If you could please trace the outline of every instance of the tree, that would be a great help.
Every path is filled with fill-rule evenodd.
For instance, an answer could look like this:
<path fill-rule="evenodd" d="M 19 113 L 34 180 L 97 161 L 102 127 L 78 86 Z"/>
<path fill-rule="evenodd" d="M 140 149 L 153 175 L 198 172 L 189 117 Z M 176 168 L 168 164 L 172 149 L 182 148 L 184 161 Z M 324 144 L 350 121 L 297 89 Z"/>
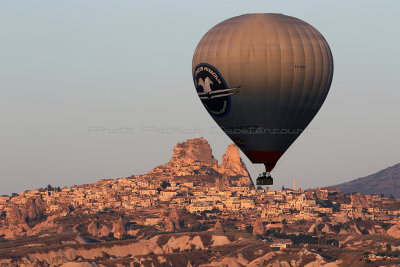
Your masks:
<path fill-rule="evenodd" d="M 161 186 L 164 190 L 165 188 L 171 186 L 171 184 L 169 182 L 165 181 L 163 181 L 161 185 Z"/>
<path fill-rule="evenodd" d="M 388 242 L 386 245 L 386 249 L 387 251 L 391 251 L 392 249 L 390 244 Z"/>
<path fill-rule="evenodd" d="M 15 193 L 12 193 L 11 197 L 15 197 L 20 195 L 18 194 L 14 192 Z"/>
<path fill-rule="evenodd" d="M 285 190 L 285 188 L 283 184 L 281 189 L 284 190 Z"/>
<path fill-rule="evenodd" d="M 330 241 L 330 242 L 332 246 L 339 247 L 339 243 L 338 240 L 334 239 Z"/>
<path fill-rule="evenodd" d="M 361 231 L 362 235 L 368 235 L 369 233 L 370 232 L 366 229 L 362 229 Z"/>
<path fill-rule="evenodd" d="M 253 231 L 253 226 L 251 225 L 247 225 L 246 224 L 245 229 L 248 233 L 252 233 Z"/>
<path fill-rule="evenodd" d="M 362 212 L 364 213 L 368 213 L 368 209 L 364 207 L 363 209 L 362 207 Z"/>
<path fill-rule="evenodd" d="M 258 191 L 259 190 L 263 190 L 262 186 L 257 186 Z"/>

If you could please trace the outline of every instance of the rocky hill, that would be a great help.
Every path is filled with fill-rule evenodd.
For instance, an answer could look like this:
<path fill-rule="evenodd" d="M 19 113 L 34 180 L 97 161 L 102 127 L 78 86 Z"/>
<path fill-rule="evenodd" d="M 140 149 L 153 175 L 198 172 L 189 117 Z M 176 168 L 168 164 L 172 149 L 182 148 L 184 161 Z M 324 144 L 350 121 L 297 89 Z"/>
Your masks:
<path fill-rule="evenodd" d="M 176 144 L 170 161 L 143 175 L 135 175 L 114 179 L 103 179 L 93 184 L 76 185 L 62 188 L 49 186 L 33 190 L 27 190 L 11 196 L 0 196 L 0 266 L 103 266 L 138 266 L 232 266 L 237 267 L 260 266 L 400 266 L 400 200 L 373 195 L 354 194 L 345 195 L 339 190 L 329 190 L 322 188 L 306 190 L 273 190 L 255 189 L 236 145 L 229 145 L 219 165 L 207 141 L 201 137 Z M 398 168 L 393 167 L 375 175 L 378 183 L 386 177 L 398 177 Z"/>
<path fill-rule="evenodd" d="M 171 160 L 167 163 L 157 167 L 150 171 L 146 176 L 150 181 L 154 179 L 177 182 L 191 182 L 208 186 L 218 187 L 229 186 L 243 186 L 254 187 L 254 186 L 247 169 L 239 154 L 239 150 L 236 145 L 232 144 L 228 146 L 227 150 L 222 159 L 222 163 L 218 166 L 218 162 L 214 157 L 209 143 L 203 138 L 195 138 L 177 144 L 174 148 Z"/>
<path fill-rule="evenodd" d="M 383 194 L 386 196 L 392 195 L 397 198 L 400 198 L 400 163 L 393 166 L 380 171 L 374 174 L 361 178 L 356 179 L 348 182 L 335 185 L 328 187 L 331 188 L 339 189 L 346 193 L 350 193 L 355 192 L 365 194 Z"/>

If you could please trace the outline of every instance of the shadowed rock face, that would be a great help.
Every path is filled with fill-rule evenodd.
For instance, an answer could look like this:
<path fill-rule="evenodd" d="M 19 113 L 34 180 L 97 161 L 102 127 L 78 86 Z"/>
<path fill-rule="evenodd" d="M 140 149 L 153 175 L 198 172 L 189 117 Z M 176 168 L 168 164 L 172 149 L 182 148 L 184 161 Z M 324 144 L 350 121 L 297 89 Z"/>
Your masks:
<path fill-rule="evenodd" d="M 13 205 L 11 205 L 11 207 L 10 211 L 7 212 L 7 219 L 10 223 L 15 224 L 25 223 L 26 222 L 20 210 L 17 206 Z"/>
<path fill-rule="evenodd" d="M 183 223 L 183 221 L 181 221 L 178 210 L 176 208 L 172 208 L 170 211 L 166 225 L 167 231 L 175 231 L 181 229 L 181 227 Z"/>
<path fill-rule="evenodd" d="M 240 186 L 245 186 L 253 188 L 254 186 L 247 169 L 245 164 L 242 160 L 240 156 L 238 147 L 234 144 L 228 145 L 228 148 L 223 156 L 221 165 L 218 166 L 218 172 L 223 174 L 223 178 L 220 180 L 222 185 L 227 186 L 233 185 Z"/>
<path fill-rule="evenodd" d="M 400 164 L 398 164 L 393 166 L 366 177 L 356 179 L 349 182 L 331 186 L 329 188 L 339 189 L 345 193 L 350 193 L 355 192 L 365 194 L 382 194 L 382 193 L 386 196 L 392 195 L 397 198 L 400 198 Z"/>
<path fill-rule="evenodd" d="M 43 218 L 45 209 L 46 209 L 45 203 L 39 198 L 29 198 L 25 204 L 21 211 L 23 216 L 27 221 L 31 221 L 38 220 L 42 218 Z"/>
<path fill-rule="evenodd" d="M 355 194 L 350 196 L 351 198 L 351 205 L 355 207 L 365 208 L 369 208 L 370 206 L 368 201 L 366 200 L 365 195 L 359 194 Z"/>
<path fill-rule="evenodd" d="M 105 237 L 109 235 L 110 233 L 110 229 L 105 225 L 103 225 L 98 231 L 98 236 L 101 237 Z"/>
<path fill-rule="evenodd" d="M 237 146 L 234 144 L 230 144 L 232 145 L 229 145 L 226 152 L 223 156 L 221 165 L 219 165 L 218 170 L 220 173 L 232 176 L 238 175 L 245 176 L 249 176 L 249 174 L 246 167 L 239 154 L 239 150 Z"/>
<path fill-rule="evenodd" d="M 126 232 L 122 218 L 120 218 L 117 222 L 113 224 L 113 228 L 112 231 L 114 235 L 115 238 L 120 239 L 126 234 Z"/>
<path fill-rule="evenodd" d="M 253 226 L 253 234 L 258 235 L 256 234 L 263 235 L 265 232 L 264 227 L 262 221 L 259 219 L 257 219 Z"/>
<path fill-rule="evenodd" d="M 98 230 L 97 225 L 96 223 L 92 221 L 88 226 L 88 233 L 93 236 L 97 236 L 98 234 Z"/>

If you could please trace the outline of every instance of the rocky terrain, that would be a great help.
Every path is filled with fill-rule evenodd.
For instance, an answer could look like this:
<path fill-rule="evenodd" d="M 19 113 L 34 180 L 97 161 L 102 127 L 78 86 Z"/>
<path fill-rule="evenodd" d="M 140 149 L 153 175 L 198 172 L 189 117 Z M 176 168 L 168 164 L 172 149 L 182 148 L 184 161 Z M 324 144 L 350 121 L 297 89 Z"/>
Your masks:
<path fill-rule="evenodd" d="M 356 179 L 348 182 L 342 183 L 337 185 L 329 186 L 329 188 L 335 188 L 339 189 L 345 193 L 350 193 L 355 192 L 365 194 L 383 194 L 387 196 L 393 196 L 400 199 L 400 163 L 393 166 L 380 171 L 374 174 L 361 178 Z"/>
<path fill-rule="evenodd" d="M 307 249 L 295 249 L 291 251 L 272 251 L 270 247 L 263 242 L 248 234 L 239 236 L 230 234 L 211 232 L 201 233 L 167 234 L 154 236 L 148 239 L 138 240 L 115 241 L 106 243 L 87 243 L 76 235 L 71 234 L 56 238 L 52 235 L 45 235 L 38 237 L 25 247 L 14 251 L 13 255 L 5 255 L 0 252 L 0 266 L 205 266 L 232 266 L 236 267 L 249 266 L 257 267 L 266 266 L 338 266 L 345 261 L 337 257 L 340 255 L 335 255 L 336 260 L 328 262 L 313 248 Z M 351 252 L 346 254 L 346 258 L 350 256 L 356 265 L 362 256 Z"/>
<path fill-rule="evenodd" d="M 211 148 L 204 138 L 195 138 L 178 144 L 174 147 L 171 160 L 143 175 L 136 175 L 115 179 L 102 179 L 95 183 L 61 188 L 49 185 L 45 188 L 24 191 L 10 196 L 0 196 L 0 267 L 11 266 L 99 266 L 103 267 L 120 266 L 235 266 L 313 267 L 324 266 L 400 266 L 400 203 L 396 198 L 357 193 L 345 194 L 341 190 L 322 188 L 305 190 L 288 188 L 280 190 L 256 189 L 235 145 L 229 146 L 220 163 L 213 157 Z"/>

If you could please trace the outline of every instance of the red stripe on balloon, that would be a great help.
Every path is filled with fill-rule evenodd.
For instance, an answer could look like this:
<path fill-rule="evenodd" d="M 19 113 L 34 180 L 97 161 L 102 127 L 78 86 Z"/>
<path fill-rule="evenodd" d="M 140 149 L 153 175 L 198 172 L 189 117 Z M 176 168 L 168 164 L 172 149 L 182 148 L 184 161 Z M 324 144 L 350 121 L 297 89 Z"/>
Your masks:
<path fill-rule="evenodd" d="M 266 172 L 270 172 L 275 166 L 280 157 L 283 155 L 283 152 L 275 151 L 245 151 L 244 154 L 249 158 L 252 163 L 261 163 L 265 164 Z"/>

